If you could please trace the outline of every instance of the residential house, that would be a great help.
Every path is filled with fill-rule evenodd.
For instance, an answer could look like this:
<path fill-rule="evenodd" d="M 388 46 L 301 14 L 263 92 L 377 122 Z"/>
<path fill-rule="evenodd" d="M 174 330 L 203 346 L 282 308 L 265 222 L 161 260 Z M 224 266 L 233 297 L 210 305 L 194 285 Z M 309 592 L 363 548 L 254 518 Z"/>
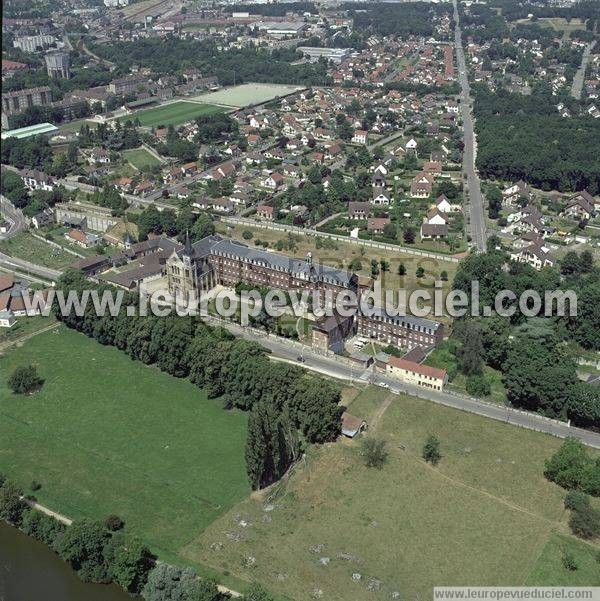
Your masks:
<path fill-rule="evenodd" d="M 371 211 L 372 207 L 371 203 L 367 202 L 348 202 L 348 217 L 353 220 L 366 219 Z"/>
<path fill-rule="evenodd" d="M 522 263 L 526 263 L 532 266 L 538 271 L 547 266 L 553 266 L 556 262 L 556 258 L 551 253 L 549 248 L 542 243 L 535 242 L 524 248 L 515 250 L 510 256 L 512 260 Z"/>
<path fill-rule="evenodd" d="M 564 216 L 579 220 L 589 220 L 591 216 L 595 213 L 596 207 L 594 199 L 585 189 L 584 191 L 576 194 L 570 198 L 562 214 Z"/>
<path fill-rule="evenodd" d="M 273 206 L 264 204 L 259 204 L 257 207 L 257 213 L 256 213 L 259 218 L 264 220 L 273 221 L 275 216 L 275 210 Z"/>
<path fill-rule="evenodd" d="M 373 188 L 372 194 L 372 198 L 371 203 L 377 205 L 389 205 L 391 201 L 390 196 L 384 188 Z"/>
<path fill-rule="evenodd" d="M 277 172 L 272 172 L 262 183 L 262 185 L 267 188 L 269 188 L 273 190 L 277 190 L 281 188 L 284 184 L 284 179 L 282 174 Z"/>
<path fill-rule="evenodd" d="M 380 235 L 384 233 L 385 226 L 392 222 L 389 217 L 377 217 L 373 218 L 369 218 L 367 221 L 367 231 L 374 234 Z"/>
<path fill-rule="evenodd" d="M 100 239 L 97 235 L 93 234 L 89 234 L 81 230 L 73 229 L 64 234 L 65 239 L 70 242 L 74 243 L 83 248 L 89 248 L 98 244 Z"/>
<path fill-rule="evenodd" d="M 433 188 L 434 180 L 433 176 L 427 173 L 423 172 L 413 178 L 411 185 L 411 196 L 415 198 L 426 198 L 431 195 Z"/>
<path fill-rule="evenodd" d="M 421 239 L 425 240 L 429 240 L 442 239 L 449 235 L 449 229 L 447 224 L 436 224 L 438 223 L 431 224 L 424 221 L 421 225 L 420 231 Z"/>
<path fill-rule="evenodd" d="M 48 191 L 54 190 L 55 181 L 48 175 L 38 170 L 32 169 L 24 169 L 20 172 L 24 185 L 31 191 L 39 190 Z"/>
<path fill-rule="evenodd" d="M 410 384 L 415 384 L 419 386 L 436 390 L 442 390 L 447 380 L 447 375 L 445 370 L 424 365 L 408 360 L 391 356 L 388 361 L 386 372 L 390 375 Z"/>
<path fill-rule="evenodd" d="M 354 134 L 352 138 L 352 142 L 356 144 L 367 144 L 368 138 L 368 132 L 363 130 L 355 130 Z"/>

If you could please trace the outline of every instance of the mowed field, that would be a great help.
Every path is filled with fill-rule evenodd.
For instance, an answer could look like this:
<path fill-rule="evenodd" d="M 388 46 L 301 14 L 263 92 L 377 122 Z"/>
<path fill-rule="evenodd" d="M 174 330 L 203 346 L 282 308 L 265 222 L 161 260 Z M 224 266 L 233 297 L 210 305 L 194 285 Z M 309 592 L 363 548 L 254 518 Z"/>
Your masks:
<path fill-rule="evenodd" d="M 190 561 L 200 561 L 243 578 L 256 578 L 273 590 L 301 601 L 317 598 L 332 600 L 396 599 L 430 598 L 434 585 L 600 584 L 600 572 L 594 555 L 599 549 L 570 537 L 563 505 L 564 491 L 545 480 L 542 473 L 545 459 L 561 445 L 558 439 L 436 405 L 410 396 L 397 396 L 373 387 L 346 396 L 350 412 L 369 421 L 369 434 L 385 438 L 390 460 L 381 471 L 364 467 L 357 440 L 311 449 L 304 465 L 299 466 L 288 483 L 275 498 L 247 499 L 213 524 L 181 552 Z M 420 457 L 425 438 L 432 433 L 440 437 L 443 460 L 434 469 Z M 562 565 L 563 550 L 571 549 L 581 568 L 569 573 Z"/>
<path fill-rule="evenodd" d="M 137 148 L 123 151 L 123 155 L 132 166 L 139 170 L 161 164 L 159 160 L 144 148 Z"/>
<path fill-rule="evenodd" d="M 124 121 L 133 120 L 137 118 L 142 126 L 149 127 L 176 125 L 192 120 L 200 116 L 214 114 L 222 111 L 222 108 L 208 104 L 203 104 L 195 102 L 183 101 L 178 101 L 148 109 L 141 110 L 119 118 L 119 120 Z"/>
<path fill-rule="evenodd" d="M 296 91 L 303 89 L 302 87 L 288 85 L 278 84 L 249 83 L 226 88 L 194 97 L 194 99 L 200 102 L 228 106 L 238 108 L 262 103 L 273 99 L 291 94 Z"/>
<path fill-rule="evenodd" d="M 41 503 L 72 518 L 102 518 L 112 513 L 123 517 L 129 530 L 147 542 L 156 551 L 168 557 L 249 493 L 244 461 L 246 417 L 242 412 L 226 412 L 217 400 L 208 400 L 203 392 L 186 380 L 180 380 L 128 358 L 126 354 L 112 347 L 105 347 L 81 334 L 61 326 L 57 330 L 38 334 L 24 343 L 7 349 L 0 360 L 0 469 L 27 489 L 34 479 L 43 485 L 35 494 Z M 42 390 L 31 396 L 14 396 L 5 385 L 7 377 L 16 365 L 35 364 L 45 381 Z"/>

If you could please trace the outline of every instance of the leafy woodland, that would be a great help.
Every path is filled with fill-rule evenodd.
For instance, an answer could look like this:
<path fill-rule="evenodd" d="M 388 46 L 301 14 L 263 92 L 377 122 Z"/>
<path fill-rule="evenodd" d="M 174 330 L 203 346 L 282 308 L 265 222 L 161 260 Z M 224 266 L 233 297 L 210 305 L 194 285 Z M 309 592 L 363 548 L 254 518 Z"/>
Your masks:
<path fill-rule="evenodd" d="M 531 97 L 502 90 L 495 93 L 481 87 L 477 89 L 474 110 L 476 121 L 478 147 L 477 166 L 483 177 L 514 181 L 523 179 L 536 187 L 546 190 L 572 191 L 587 188 L 591 194 L 597 194 L 600 190 L 600 122 L 590 117 L 561 118 L 556 108 L 557 99 L 548 94 L 545 89 L 535 90 Z"/>
<path fill-rule="evenodd" d="M 168 36 L 164 38 L 152 38 L 140 39 L 133 42 L 115 42 L 110 45 L 91 44 L 91 49 L 101 57 L 116 62 L 124 72 L 128 72 L 131 65 L 136 64 L 150 68 L 158 74 L 175 74 L 192 67 L 197 68 L 206 76 L 217 76 L 221 86 L 251 82 L 278 83 L 312 85 L 324 85 L 329 83 L 325 64 L 321 62 L 296 65 L 289 64 L 298 58 L 294 49 L 283 48 L 270 50 L 252 48 L 219 50 L 214 43 L 207 41 L 189 40 Z"/>

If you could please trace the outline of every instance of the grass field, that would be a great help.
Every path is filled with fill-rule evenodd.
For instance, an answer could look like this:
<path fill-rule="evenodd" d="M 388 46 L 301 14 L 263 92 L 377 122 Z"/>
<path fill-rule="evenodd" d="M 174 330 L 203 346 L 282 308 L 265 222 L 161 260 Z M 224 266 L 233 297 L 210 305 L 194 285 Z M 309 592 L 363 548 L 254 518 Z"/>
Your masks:
<path fill-rule="evenodd" d="M 576 30 L 585 30 L 586 28 L 585 21 L 578 18 L 574 18 L 568 21 L 564 18 L 558 17 L 550 17 L 546 18 L 540 18 L 535 21 L 535 23 L 543 27 L 551 28 L 558 32 L 562 32 L 565 37 L 569 37 L 572 32 Z M 520 23 L 532 23 L 531 19 L 524 19 L 517 21 Z"/>
<path fill-rule="evenodd" d="M 42 329 L 57 323 L 55 317 L 51 315 L 47 317 L 40 316 L 30 317 L 19 317 L 14 325 L 10 328 L 4 328 L 0 329 L 0 352 L 4 348 L 13 344 L 19 344 L 21 340 Z"/>
<path fill-rule="evenodd" d="M 119 118 L 122 121 L 133 120 L 137 118 L 142 126 L 149 127 L 173 125 L 177 125 L 194 119 L 200 116 L 213 114 L 224 110 L 219 107 L 208 104 L 201 104 L 196 102 L 182 101 L 178 101 L 152 108 L 141 110 Z"/>
<path fill-rule="evenodd" d="M 255 83 L 248 83 L 223 89 L 194 97 L 194 99 L 200 102 L 228 106 L 238 108 L 261 103 L 283 96 L 289 95 L 298 90 L 304 89 L 301 87 L 288 85 Z"/>
<path fill-rule="evenodd" d="M 128 162 L 134 167 L 139 170 L 156 165 L 160 165 L 160 161 L 144 148 L 133 149 L 124 151 L 123 155 Z"/>
<path fill-rule="evenodd" d="M 114 512 L 122 517 L 130 529 L 157 551 L 172 554 L 249 493 L 244 462 L 246 418 L 242 413 L 224 411 L 218 401 L 209 401 L 203 392 L 188 381 L 177 379 L 130 359 L 118 349 L 103 346 L 63 326 L 57 330 L 39 334 L 19 346 L 12 346 L 0 359 L 0 469 L 27 488 L 34 478 L 43 485 L 35 494 L 40 502 L 72 518 L 91 517 L 100 518 Z M 7 389 L 4 374 L 9 374 L 16 365 L 33 363 L 45 381 L 42 390 L 31 396 L 17 397 Z"/>
<path fill-rule="evenodd" d="M 185 557 L 243 577 L 258 579 L 274 590 L 300 601 L 316 598 L 321 590 L 324 600 L 389 600 L 396 591 L 401 599 L 430 598 L 433 585 L 599 584 L 593 560 L 596 549 L 569 536 L 562 502 L 565 492 L 542 477 L 544 460 L 561 444 L 557 439 L 439 406 L 409 396 L 398 396 L 370 387 L 349 402 L 349 411 L 370 421 L 370 431 L 388 441 L 389 462 L 381 471 L 368 469 L 362 464 L 357 440 L 310 450 L 305 466 L 299 467 L 276 500 L 247 499 L 213 524 L 181 551 Z M 440 438 L 443 458 L 437 469 L 425 464 L 420 456 L 424 439 L 432 432 Z M 561 565 L 564 546 L 576 545 L 581 569 L 573 574 Z M 241 540 L 234 542 L 223 533 L 237 533 Z"/>
<path fill-rule="evenodd" d="M 22 232 L 17 235 L 7 240 L 0 241 L 0 251 L 12 256 L 37 264 L 56 269 L 62 269 L 79 260 L 79 257 L 65 251 L 52 246 L 42 241 L 35 238 L 27 232 Z M 84 253 L 78 249 L 76 252 Z M 64 241 L 65 246 L 68 243 Z M 63 244 L 63 240 L 59 243 Z"/>

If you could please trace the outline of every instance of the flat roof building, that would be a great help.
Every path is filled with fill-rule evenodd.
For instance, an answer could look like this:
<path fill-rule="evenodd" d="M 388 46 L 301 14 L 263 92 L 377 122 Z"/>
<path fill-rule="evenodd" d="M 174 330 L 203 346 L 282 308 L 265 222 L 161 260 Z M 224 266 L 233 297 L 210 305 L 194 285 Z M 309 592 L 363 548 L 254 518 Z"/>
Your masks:
<path fill-rule="evenodd" d="M 1 137 L 2 140 L 12 137 L 19 139 L 24 139 L 39 135 L 47 135 L 52 134 L 58 131 L 57 127 L 50 123 L 41 123 L 38 124 L 2 132 Z"/>

